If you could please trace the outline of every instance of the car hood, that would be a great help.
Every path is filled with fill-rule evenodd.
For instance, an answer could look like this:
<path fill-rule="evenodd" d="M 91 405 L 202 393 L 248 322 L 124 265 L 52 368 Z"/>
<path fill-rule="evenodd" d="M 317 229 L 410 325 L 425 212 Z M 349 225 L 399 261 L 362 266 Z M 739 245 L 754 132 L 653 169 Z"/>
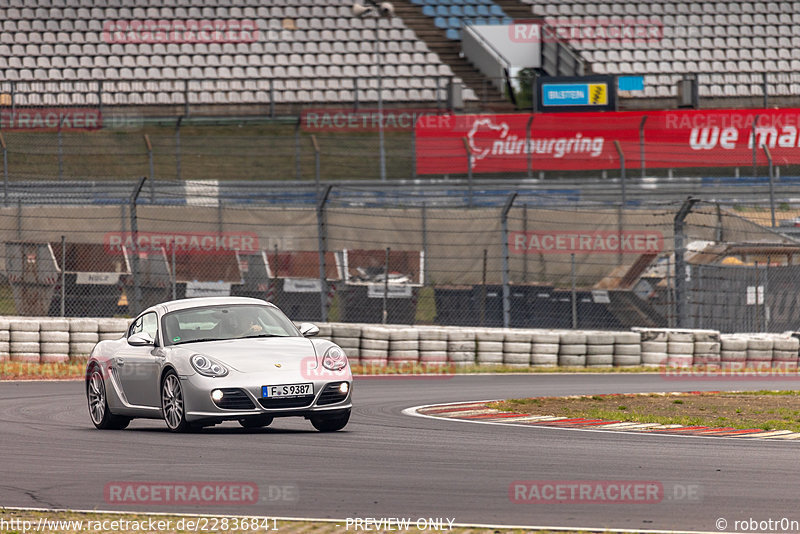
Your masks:
<path fill-rule="evenodd" d="M 244 373 L 250 373 L 266 371 L 275 371 L 278 367 L 283 371 L 297 371 L 313 369 L 317 367 L 317 359 L 313 344 L 308 339 L 301 337 L 275 337 L 269 338 L 240 339 L 193 343 L 180 346 L 180 350 L 189 354 L 204 354 L 237 371 Z"/>

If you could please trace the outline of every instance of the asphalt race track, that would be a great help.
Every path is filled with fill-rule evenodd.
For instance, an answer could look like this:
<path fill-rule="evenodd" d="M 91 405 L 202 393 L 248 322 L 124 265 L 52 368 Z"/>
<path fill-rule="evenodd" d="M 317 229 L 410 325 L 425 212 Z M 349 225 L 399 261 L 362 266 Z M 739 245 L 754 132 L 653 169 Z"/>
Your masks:
<path fill-rule="evenodd" d="M 303 419 L 279 419 L 269 428 L 252 431 L 231 422 L 197 434 L 169 434 L 162 421 L 134 421 L 126 431 L 96 431 L 88 418 L 82 382 L 0 382 L 0 505 L 9 506 L 332 518 L 367 517 L 452 518 L 458 523 L 715 531 L 716 518 L 725 518 L 731 531 L 735 520 L 800 519 L 797 503 L 800 443 L 586 432 L 541 428 L 520 428 L 425 419 L 401 414 L 402 409 L 424 404 L 527 396 L 659 391 L 762 389 L 797 389 L 796 381 L 669 381 L 657 375 L 539 375 L 462 376 L 431 379 L 357 379 L 354 414 L 346 430 L 333 434 L 318 433 Z M 699 497 L 691 501 L 671 498 L 657 504 L 583 503 L 561 504 L 515 504 L 509 500 L 509 487 L 516 480 L 631 480 L 697 487 Z M 108 504 L 103 495 L 107 483 L 129 481 L 232 481 L 257 483 L 263 501 L 258 504 L 194 506 Z M 285 499 L 277 497 L 280 486 L 297 490 Z"/>

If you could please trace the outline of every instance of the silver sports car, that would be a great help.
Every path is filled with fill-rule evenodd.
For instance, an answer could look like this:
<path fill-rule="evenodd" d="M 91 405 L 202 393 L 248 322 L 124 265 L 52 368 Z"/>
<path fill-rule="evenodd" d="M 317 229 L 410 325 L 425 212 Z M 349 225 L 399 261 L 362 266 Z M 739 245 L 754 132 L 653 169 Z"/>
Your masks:
<path fill-rule="evenodd" d="M 226 420 L 236 420 L 245 428 L 267 427 L 276 417 L 299 416 L 307 418 L 316 429 L 323 432 L 340 430 L 348 423 L 351 410 L 352 374 L 344 351 L 330 340 L 308 339 L 320 331 L 315 325 L 304 323 L 297 327 L 274 305 L 258 299 L 238 297 L 213 297 L 171 301 L 148 308 L 135 319 L 123 338 L 98 342 L 87 363 L 86 386 L 90 417 L 97 429 L 124 429 L 133 418 L 163 418 L 169 430 L 177 432 L 214 425 Z"/>

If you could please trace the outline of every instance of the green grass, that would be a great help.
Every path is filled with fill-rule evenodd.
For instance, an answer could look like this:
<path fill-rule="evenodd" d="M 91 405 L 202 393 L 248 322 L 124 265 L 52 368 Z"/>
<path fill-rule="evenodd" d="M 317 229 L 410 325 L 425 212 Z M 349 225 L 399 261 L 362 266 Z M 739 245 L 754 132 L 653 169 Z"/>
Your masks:
<path fill-rule="evenodd" d="M 127 129 L 62 133 L 63 172 L 65 179 L 128 179 L 149 174 L 149 163 L 144 136 L 148 135 L 152 148 L 155 179 L 170 180 L 314 180 L 316 167 L 311 133 L 301 132 L 297 138 L 294 124 L 243 122 L 231 125 L 187 125 L 180 129 L 180 177 L 178 171 L 175 129 L 174 124 Z M 379 149 L 377 133 L 318 132 L 313 134 L 320 148 L 321 180 L 342 180 L 379 179 Z M 6 131 L 4 136 L 8 149 L 8 167 L 12 179 L 36 176 L 58 178 L 58 141 L 56 132 Z M 386 131 L 385 138 L 387 179 L 410 179 L 412 175 L 412 138 L 411 133 Z"/>
<path fill-rule="evenodd" d="M 787 430 L 800 433 L 800 391 L 764 391 L 760 392 L 710 393 L 680 394 L 683 399 L 674 399 L 675 394 L 642 394 L 595 396 L 548 397 L 525 399 L 512 399 L 488 404 L 490 407 L 509 412 L 616 421 L 690 426 L 729 427 L 740 429 Z M 784 401 L 792 406 L 774 407 L 775 396 L 792 397 Z M 625 404 L 603 405 L 608 400 L 620 400 L 625 398 Z"/>
<path fill-rule="evenodd" d="M 258 528 L 233 530 L 232 523 L 234 516 L 228 516 L 228 529 L 222 529 L 224 516 L 168 514 L 80 512 L 62 511 L 54 512 L 28 511 L 0 508 L 0 518 L 10 526 L 19 526 L 18 532 L 34 532 L 40 521 L 48 521 L 46 531 L 68 534 L 77 534 L 83 532 L 111 532 L 107 529 L 95 529 L 96 524 L 114 527 L 114 531 L 124 533 L 147 532 L 147 529 L 132 529 L 137 523 L 145 525 L 151 520 L 155 523 L 160 522 L 158 532 L 169 534 L 188 532 L 196 532 L 204 524 L 207 531 L 220 532 L 279 532 L 285 534 L 305 533 L 326 534 L 337 534 L 348 531 L 357 532 L 352 525 L 347 529 L 344 521 L 300 521 L 268 518 L 267 522 L 259 521 Z M 498 534 L 500 530 L 487 528 L 473 528 L 456 527 L 445 531 L 454 534 Z M 503 528 L 501 532 L 511 534 L 556 534 L 553 530 L 541 530 L 507 529 Z M 412 529 L 397 532 L 420 532 L 414 524 L 418 515 L 411 513 L 404 516 L 410 518 Z M 584 530 L 558 529 L 558 533 L 589 534 Z M 254 506 L 251 514 L 265 513 L 263 507 Z M 62 523 L 60 527 L 52 523 L 57 521 L 84 522 L 70 525 Z M 241 520 L 250 516 L 243 514 L 235 518 Z M 195 521 L 194 528 L 190 528 L 191 521 Z M 443 527 L 447 527 L 447 520 L 444 519 Z M 365 517 L 351 514 L 353 518 Z M 448 518 L 457 522 L 458 518 Z M 602 532 L 615 532 L 612 530 L 605 530 Z M 437 532 L 431 529 L 427 532 Z M 23 526 L 22 521 L 28 522 Z"/>

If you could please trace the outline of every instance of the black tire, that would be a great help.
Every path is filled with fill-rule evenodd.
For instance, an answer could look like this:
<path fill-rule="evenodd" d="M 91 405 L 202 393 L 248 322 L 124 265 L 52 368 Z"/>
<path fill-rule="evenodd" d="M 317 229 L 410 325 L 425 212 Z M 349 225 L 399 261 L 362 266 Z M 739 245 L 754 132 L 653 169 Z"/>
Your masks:
<path fill-rule="evenodd" d="M 350 415 L 350 409 L 345 412 L 340 412 L 332 416 L 315 416 L 310 418 L 311 423 L 314 427 L 316 429 L 321 432 L 334 432 L 343 429 L 348 423 Z"/>
<path fill-rule="evenodd" d="M 185 404 L 179 377 L 172 369 L 164 375 L 161 385 L 161 402 L 162 412 L 166 424 L 169 430 L 173 432 L 186 432 L 192 428 L 190 424 L 186 421 L 185 412 Z"/>
<path fill-rule="evenodd" d="M 102 430 L 121 430 L 127 427 L 132 418 L 114 415 L 109 409 L 107 399 L 105 386 L 101 371 L 98 366 L 93 366 L 89 374 L 89 379 L 86 384 L 87 392 L 87 399 L 90 417 L 95 427 Z"/>
<path fill-rule="evenodd" d="M 244 428 L 250 429 L 266 427 L 270 425 L 273 421 L 273 417 L 269 416 L 256 416 L 252 417 L 243 418 L 238 420 L 239 424 Z"/>

